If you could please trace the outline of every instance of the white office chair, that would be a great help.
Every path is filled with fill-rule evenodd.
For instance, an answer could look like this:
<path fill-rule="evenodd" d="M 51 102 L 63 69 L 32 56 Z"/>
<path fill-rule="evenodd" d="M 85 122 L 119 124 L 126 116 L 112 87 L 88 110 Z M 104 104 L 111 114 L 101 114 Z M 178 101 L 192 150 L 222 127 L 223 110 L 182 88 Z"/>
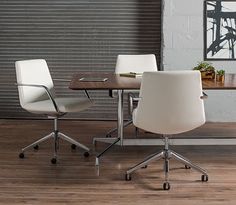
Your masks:
<path fill-rule="evenodd" d="M 54 91 L 54 87 L 53 83 L 46 61 L 42 59 L 38 59 L 34 60 L 29 60 L 19 61 L 15 62 L 17 83 L 20 103 L 21 107 L 31 113 L 47 115 L 49 119 L 54 119 L 54 131 L 46 136 L 29 145 L 22 149 L 21 153 L 19 155 L 20 158 L 24 158 L 24 152 L 28 149 L 32 147 L 38 150 L 38 144 L 50 138 L 54 138 L 54 155 L 52 159 L 51 158 L 51 163 L 55 164 L 57 162 L 57 158 L 58 142 L 59 138 L 67 141 L 72 143 L 72 149 L 75 149 L 77 146 L 85 150 L 84 155 L 85 157 L 89 156 L 89 148 L 60 132 L 59 131 L 57 125 L 58 118 L 70 112 L 78 112 L 86 109 L 92 105 L 92 101 L 88 97 L 84 98 L 75 98 L 69 97 L 65 98 L 61 97 L 56 98 Z"/>
<path fill-rule="evenodd" d="M 157 67 L 156 59 L 154 54 L 146 54 L 142 55 L 118 55 L 117 58 L 115 72 L 116 74 L 125 73 L 129 72 L 142 73 L 146 71 L 157 71 L 158 68 Z"/>
<path fill-rule="evenodd" d="M 206 171 L 198 166 L 193 164 L 187 159 L 179 154 L 169 149 L 168 144 L 168 140 L 169 136 L 189 131 L 194 129 L 204 124 L 205 122 L 205 116 L 202 91 L 201 76 L 199 71 L 162 71 L 158 72 L 147 72 L 143 74 L 140 92 L 140 99 L 136 108 L 133 113 L 133 123 L 137 127 L 153 133 L 162 134 L 165 140 L 165 149 L 159 153 L 155 153 L 148 157 L 143 161 L 127 171 L 126 174 L 126 180 L 131 180 L 131 173 L 143 167 L 146 167 L 151 161 L 163 158 L 164 160 L 165 181 L 163 184 L 163 190 L 170 190 L 170 184 L 168 179 L 169 165 L 169 159 L 172 157 L 185 164 L 185 168 L 192 168 L 202 173 L 201 181 L 208 181 L 208 176 Z"/>
<path fill-rule="evenodd" d="M 142 73 L 146 71 L 157 71 L 158 69 L 156 61 L 156 58 L 154 54 L 144 54 L 140 55 L 119 55 L 118 54 L 116 63 L 115 72 L 116 74 L 127 73 L 131 72 L 138 73 Z M 128 97 L 129 101 L 128 105 L 129 113 L 132 114 L 133 106 L 134 102 L 137 102 L 136 96 L 134 95 L 139 93 L 139 91 L 135 90 L 131 90 L 133 91 L 123 91 L 127 93 L 128 93 Z M 114 128 L 107 133 L 107 137 L 111 137 L 111 134 L 117 131 L 117 128 Z M 127 121 L 129 122 L 124 123 L 124 127 L 125 127 L 132 123 L 132 120 Z M 112 95 L 113 97 L 117 95 L 116 93 L 118 92 L 114 91 L 113 91 Z"/>

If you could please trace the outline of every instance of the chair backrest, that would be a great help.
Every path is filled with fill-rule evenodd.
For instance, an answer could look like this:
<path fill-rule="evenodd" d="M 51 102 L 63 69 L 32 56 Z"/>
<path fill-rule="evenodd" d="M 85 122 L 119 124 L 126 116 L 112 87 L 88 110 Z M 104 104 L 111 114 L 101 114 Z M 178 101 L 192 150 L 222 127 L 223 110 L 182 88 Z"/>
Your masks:
<path fill-rule="evenodd" d="M 142 73 L 145 71 L 156 71 L 158 70 L 155 56 L 154 54 L 147 54 L 143 55 L 118 55 L 116 64 L 115 73 L 119 74 L 120 73 L 134 72 L 138 73 Z"/>
<path fill-rule="evenodd" d="M 166 134 L 176 134 L 189 131 L 200 126 L 205 123 L 205 114 L 203 101 L 200 97 L 202 96 L 202 89 L 201 76 L 199 71 L 161 71 L 157 72 L 146 72 L 143 74 L 140 92 L 140 100 L 136 111 L 134 114 L 134 125 L 145 130 L 155 133 Z"/>
<path fill-rule="evenodd" d="M 54 87 L 52 79 L 46 62 L 44 59 L 36 59 L 34 60 L 29 60 L 17 61 L 15 62 L 16 74 L 17 83 L 20 84 L 33 84 L 42 85 L 46 86 L 49 90 L 53 92 L 53 87 Z M 43 88 L 32 87 L 24 86 L 18 86 L 19 97 L 21 106 L 24 108 L 24 106 L 28 103 L 49 99 L 48 95 L 47 94 Z"/>

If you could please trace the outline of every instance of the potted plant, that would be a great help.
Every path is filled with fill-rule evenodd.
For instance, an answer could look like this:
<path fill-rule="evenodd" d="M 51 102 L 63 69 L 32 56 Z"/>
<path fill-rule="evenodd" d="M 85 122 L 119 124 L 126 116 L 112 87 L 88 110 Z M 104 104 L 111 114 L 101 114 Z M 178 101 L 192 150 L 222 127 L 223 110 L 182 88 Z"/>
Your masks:
<path fill-rule="evenodd" d="M 192 69 L 194 70 L 198 70 L 202 73 L 201 74 L 202 79 L 207 79 L 214 80 L 215 78 L 215 68 L 211 65 L 212 64 L 205 61 L 201 61 L 203 62 L 199 62 L 197 66 Z"/>
<path fill-rule="evenodd" d="M 222 70 L 217 70 L 216 75 L 216 81 L 223 82 L 224 82 L 225 76 L 225 70 L 220 69 Z"/>

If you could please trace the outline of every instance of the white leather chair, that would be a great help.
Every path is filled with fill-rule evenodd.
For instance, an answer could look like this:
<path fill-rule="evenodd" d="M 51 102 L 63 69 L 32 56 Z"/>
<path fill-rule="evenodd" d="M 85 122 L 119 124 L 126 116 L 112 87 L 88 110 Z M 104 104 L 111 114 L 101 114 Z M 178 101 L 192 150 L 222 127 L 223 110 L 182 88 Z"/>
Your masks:
<path fill-rule="evenodd" d="M 174 135 L 192 130 L 204 124 L 205 122 L 205 117 L 202 88 L 200 71 L 162 71 L 158 72 L 146 72 L 143 74 L 140 92 L 140 99 L 136 108 L 133 113 L 133 122 L 135 126 L 144 130 L 154 133 L 162 134 L 165 140 L 165 149 L 159 153 L 155 153 L 148 157 L 143 161 L 127 171 L 126 174 L 126 180 L 131 180 L 131 173 L 143 167 L 146 167 L 151 161 L 163 158 L 164 160 L 165 181 L 163 184 L 163 190 L 170 190 L 170 184 L 168 179 L 169 165 L 169 159 L 172 157 L 185 164 L 185 168 L 192 168 L 202 173 L 201 181 L 208 181 L 208 176 L 206 171 L 198 166 L 193 164 L 189 160 L 177 153 L 169 149 L 168 142 L 169 136 L 174 137 Z"/>
<path fill-rule="evenodd" d="M 116 63 L 115 72 L 116 74 L 127 73 L 131 72 L 136 73 L 141 73 L 141 74 L 146 71 L 157 71 L 158 69 L 156 61 L 156 58 L 154 54 L 140 54 L 138 55 L 119 55 L 118 54 Z M 131 90 L 123 92 L 128 93 L 128 97 L 129 101 L 128 105 L 129 113 L 132 114 L 133 107 L 133 103 L 138 101 L 134 95 L 139 93 L 139 91 L 135 90 L 129 91 Z M 107 133 L 107 137 L 111 137 L 111 134 L 117 131 L 117 128 L 114 128 Z M 124 123 L 124 127 L 125 127 L 132 123 L 132 120 L 127 121 L 129 122 Z M 112 96 L 115 97 L 117 92 L 113 90 Z"/>
<path fill-rule="evenodd" d="M 156 71 L 158 70 L 155 56 L 154 54 L 145 54 L 141 55 L 118 55 L 117 58 L 115 72 L 117 74 L 130 72 L 141 73 L 148 71 Z"/>
<path fill-rule="evenodd" d="M 85 157 L 89 156 L 89 148 L 60 132 L 59 132 L 57 124 L 58 118 L 59 118 L 67 113 L 74 112 L 78 112 L 84 110 L 88 108 L 92 105 L 92 101 L 88 97 L 84 98 L 60 97 L 56 97 L 54 91 L 54 86 L 46 61 L 43 59 L 36 59 L 34 60 L 27 60 L 19 61 L 15 62 L 17 83 L 19 95 L 20 104 L 22 108 L 32 113 L 45 115 L 49 118 L 54 120 L 54 128 L 53 132 L 31 144 L 22 149 L 21 153 L 19 155 L 20 158 L 24 158 L 24 152 L 30 148 L 35 147 L 33 148 L 38 149 L 38 144 L 50 138 L 54 138 L 54 155 L 52 159 L 51 158 L 51 163 L 55 164 L 57 161 L 58 139 L 62 139 L 67 141 L 71 143 L 74 150 L 77 146 L 85 150 L 84 155 Z"/>

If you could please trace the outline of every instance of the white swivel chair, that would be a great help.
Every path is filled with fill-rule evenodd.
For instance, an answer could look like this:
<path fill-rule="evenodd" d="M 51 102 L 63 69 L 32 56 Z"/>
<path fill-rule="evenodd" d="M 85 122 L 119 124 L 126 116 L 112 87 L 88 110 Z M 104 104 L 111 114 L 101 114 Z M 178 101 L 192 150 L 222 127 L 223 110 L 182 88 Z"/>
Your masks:
<path fill-rule="evenodd" d="M 163 190 L 170 190 L 170 184 L 168 179 L 169 165 L 169 159 L 172 157 L 185 164 L 185 168 L 192 168 L 202 173 L 201 181 L 208 181 L 208 176 L 206 171 L 198 166 L 193 164 L 187 159 L 179 154 L 169 149 L 168 144 L 168 140 L 170 136 L 192 130 L 204 124 L 205 122 L 205 114 L 204 109 L 201 79 L 200 72 L 198 71 L 162 71 L 158 72 L 147 72 L 143 74 L 142 82 L 140 92 L 140 99 L 136 108 L 133 113 L 133 121 L 134 125 L 149 132 L 162 134 L 165 140 L 165 149 L 159 153 L 155 153 L 148 157 L 143 161 L 127 171 L 126 174 L 126 180 L 131 180 L 131 173 L 143 167 L 146 167 L 151 161 L 163 158 L 164 162 L 165 180 L 163 184 Z"/>
<path fill-rule="evenodd" d="M 142 73 L 146 71 L 157 71 L 158 68 L 157 67 L 156 59 L 154 54 L 145 54 L 141 55 L 118 55 L 117 58 L 115 72 L 116 74 L 125 73 L 129 72 Z"/>
<path fill-rule="evenodd" d="M 136 73 L 141 73 L 141 74 L 146 71 L 157 71 L 158 69 L 156 61 L 156 58 L 154 54 L 144 54 L 140 55 L 118 55 L 117 58 L 115 70 L 116 75 L 117 74 L 133 72 Z M 136 94 L 140 91 L 134 90 L 132 91 L 126 91 L 124 92 L 128 93 L 129 105 L 129 112 L 131 113 L 133 108 L 133 104 L 136 100 L 137 101 L 135 97 L 135 92 Z M 117 128 L 114 128 L 107 133 L 107 137 L 111 137 L 111 134 L 117 131 Z M 132 120 L 130 120 L 124 124 L 124 128 L 125 127 L 132 123 Z M 116 96 L 116 91 L 114 91 L 112 95 L 112 96 Z"/>
<path fill-rule="evenodd" d="M 21 153 L 19 155 L 20 158 L 24 158 L 24 152 L 30 148 L 35 147 L 33 148 L 38 149 L 38 144 L 50 138 L 54 138 L 54 155 L 52 159 L 51 158 L 51 163 L 55 164 L 57 162 L 57 158 L 58 142 L 59 138 L 67 141 L 71 143 L 74 150 L 77 146 L 85 150 L 84 155 L 85 157 L 89 156 L 89 148 L 60 132 L 59 131 L 57 125 L 58 118 L 70 112 L 78 112 L 86 109 L 92 105 L 92 101 L 88 97 L 84 98 L 60 97 L 56 97 L 54 91 L 54 87 L 53 83 L 46 61 L 42 59 L 38 59 L 34 60 L 29 60 L 19 61 L 15 62 L 17 83 L 19 95 L 20 104 L 22 108 L 32 113 L 45 115 L 49 118 L 54 120 L 54 128 L 53 132 L 31 144 L 22 149 Z"/>

